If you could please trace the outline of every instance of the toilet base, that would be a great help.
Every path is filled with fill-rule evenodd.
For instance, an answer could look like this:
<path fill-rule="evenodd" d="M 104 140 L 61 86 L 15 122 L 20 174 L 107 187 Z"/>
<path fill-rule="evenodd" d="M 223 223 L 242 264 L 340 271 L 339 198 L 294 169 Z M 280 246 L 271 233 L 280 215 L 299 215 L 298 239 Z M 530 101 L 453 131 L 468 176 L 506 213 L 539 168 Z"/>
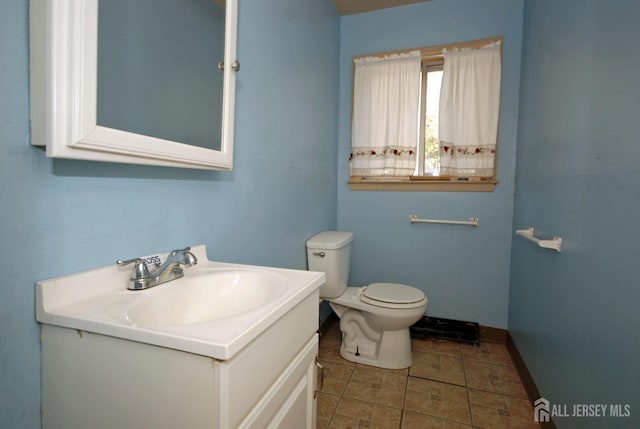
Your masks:
<path fill-rule="evenodd" d="M 409 328 L 397 331 L 384 331 L 378 341 L 372 344 L 369 342 L 362 344 L 353 344 L 359 341 L 346 345 L 343 339 L 339 354 L 345 359 L 354 362 L 387 369 L 402 369 L 410 367 L 412 363 L 412 349 Z M 362 336 L 358 339 L 362 340 Z"/>

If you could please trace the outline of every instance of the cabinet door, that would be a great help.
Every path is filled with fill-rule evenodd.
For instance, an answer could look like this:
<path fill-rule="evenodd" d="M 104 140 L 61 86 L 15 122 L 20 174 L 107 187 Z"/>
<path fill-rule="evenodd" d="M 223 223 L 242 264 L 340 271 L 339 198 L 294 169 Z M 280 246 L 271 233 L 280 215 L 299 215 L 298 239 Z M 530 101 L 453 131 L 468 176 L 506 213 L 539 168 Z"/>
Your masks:
<path fill-rule="evenodd" d="M 316 401 L 315 397 L 316 379 L 316 363 L 318 348 L 318 338 L 316 334 L 303 348 L 247 417 L 239 427 L 260 429 L 269 428 L 280 428 L 284 429 L 295 428 L 315 429 L 316 425 Z"/>
<path fill-rule="evenodd" d="M 289 396 L 282 405 L 268 427 L 285 429 L 292 428 L 301 428 L 314 429 L 316 426 L 316 409 L 315 390 L 316 368 L 314 355 L 313 361 L 308 365 L 306 373 L 302 376 Z"/>
<path fill-rule="evenodd" d="M 216 365 L 216 396 L 219 406 L 216 428 L 225 429 L 231 428 L 236 429 L 255 415 L 256 410 L 277 400 L 267 400 L 277 395 L 279 401 L 285 401 L 278 396 L 281 388 L 291 392 L 293 379 L 306 371 L 306 365 L 302 368 L 301 363 L 306 359 L 305 350 L 317 350 L 316 332 L 318 328 L 318 297 L 317 291 L 306 298 L 277 321 L 230 360 L 221 362 Z M 266 420 L 257 428 L 264 429 L 270 420 Z"/>

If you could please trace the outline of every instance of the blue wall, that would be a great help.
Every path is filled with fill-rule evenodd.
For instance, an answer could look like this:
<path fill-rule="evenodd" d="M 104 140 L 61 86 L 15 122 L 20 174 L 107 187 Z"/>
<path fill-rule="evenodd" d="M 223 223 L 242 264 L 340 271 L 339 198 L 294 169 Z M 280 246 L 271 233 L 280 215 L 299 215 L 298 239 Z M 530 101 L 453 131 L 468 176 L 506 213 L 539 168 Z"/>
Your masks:
<path fill-rule="evenodd" d="M 560 428 L 640 427 L 640 341 L 638 259 L 640 252 L 640 174 L 640 148 L 637 123 L 640 116 L 640 55 L 638 50 L 640 3 L 632 0 L 598 1 L 570 1 L 537 0 L 526 2 L 515 208 L 516 228 L 536 227 L 542 237 L 561 236 L 563 248 L 560 254 L 538 248 L 519 238 L 513 241 L 509 321 L 509 329 L 543 396 L 553 403 L 570 405 L 581 403 L 632 404 L 630 419 L 555 419 Z"/>
<path fill-rule="evenodd" d="M 34 283 L 39 280 L 113 263 L 118 258 L 147 254 L 196 243 L 207 243 L 211 259 L 306 269 L 304 242 L 316 232 L 336 227 L 336 162 L 339 20 L 333 4 L 324 0 L 241 0 L 239 11 L 238 57 L 242 65 L 237 82 L 237 110 L 235 164 L 232 172 L 212 172 L 47 159 L 43 151 L 30 146 L 28 91 L 28 0 L 7 0 L 0 3 L 0 196 L 3 205 L 0 223 L 0 395 L 0 428 L 36 428 L 40 426 L 39 328 L 34 317 Z"/>
<path fill-rule="evenodd" d="M 354 232 L 350 285 L 358 286 L 377 281 L 393 281 L 413 285 L 425 291 L 429 300 L 427 315 L 474 321 L 499 328 L 507 328 L 509 267 L 511 238 L 521 51 L 523 1 L 508 0 L 449 0 L 429 2 L 341 18 L 339 151 L 338 166 L 338 228 Z M 348 186 L 349 170 L 351 97 L 351 57 L 355 55 L 481 39 L 504 35 L 498 159 L 498 185 L 493 193 L 399 192 L 350 191 Z M 409 213 L 428 218 L 466 220 L 473 216 L 480 218 L 480 227 L 476 229 L 458 226 L 442 225 L 408 224 Z"/>
<path fill-rule="evenodd" d="M 639 147 L 634 124 L 640 116 L 640 56 L 637 52 L 639 6 L 634 1 L 534 0 L 523 0 L 441 0 L 339 19 L 328 0 L 241 0 L 238 49 L 242 70 L 238 76 L 235 166 L 233 172 L 211 172 L 46 159 L 44 152 L 29 145 L 28 66 L 28 0 L 6 0 L 0 4 L 0 194 L 2 204 L 0 233 L 0 427 L 36 428 L 40 426 L 39 328 L 34 319 L 34 282 L 38 280 L 112 263 L 115 259 L 156 252 L 195 243 L 207 243 L 211 259 L 305 269 L 304 241 L 317 231 L 336 228 L 355 231 L 351 284 L 388 280 L 421 286 L 429 296 L 429 315 L 473 320 L 503 328 L 508 326 L 543 395 L 553 403 L 632 403 L 632 419 L 612 421 L 556 419 L 559 427 L 640 427 L 640 324 L 636 317 L 640 296 L 635 259 L 640 253 L 640 227 L 634 218 L 640 207 Z M 490 37 L 501 34 L 505 37 L 497 188 L 494 193 L 352 192 L 347 188 L 352 55 Z M 513 229 L 534 225 L 542 236 L 562 235 L 563 253 L 541 250 L 517 237 L 512 243 Z M 481 218 L 481 228 L 407 224 L 409 213 L 436 218 Z M 518 134 L 518 172 L 515 178 L 516 130 Z M 512 226 L 514 188 L 516 220 Z"/>

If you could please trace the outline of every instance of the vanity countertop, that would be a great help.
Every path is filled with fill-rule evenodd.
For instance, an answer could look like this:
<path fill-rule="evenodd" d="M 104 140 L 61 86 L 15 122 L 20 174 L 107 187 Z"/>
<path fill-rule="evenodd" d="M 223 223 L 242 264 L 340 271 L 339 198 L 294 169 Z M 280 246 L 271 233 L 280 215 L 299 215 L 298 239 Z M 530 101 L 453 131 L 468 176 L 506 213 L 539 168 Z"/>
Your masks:
<path fill-rule="evenodd" d="M 100 334 L 169 348 L 206 356 L 220 360 L 228 360 L 275 322 L 321 286 L 325 280 L 325 273 L 208 261 L 206 253 L 206 246 L 201 245 L 190 248 L 199 261 L 195 267 L 185 269 L 185 277 L 141 291 L 131 291 L 127 289 L 127 282 L 131 273 L 131 268 L 112 265 L 79 273 L 36 282 L 36 318 L 39 323 L 75 329 L 79 331 Z M 212 315 L 217 311 L 223 313 L 209 319 L 199 319 L 177 323 L 173 319 L 167 323 L 154 323 L 148 321 L 163 318 L 162 306 L 154 315 L 155 306 L 148 309 L 148 303 L 162 296 L 166 300 L 169 292 L 180 299 L 180 287 L 190 288 L 194 285 L 202 290 L 202 279 L 222 279 L 228 279 L 230 275 L 236 278 L 264 279 L 265 284 L 274 285 L 268 295 L 261 288 L 260 284 L 252 284 L 247 300 L 261 299 L 260 305 L 241 307 L 231 300 L 232 306 L 218 305 L 215 310 L 215 297 L 212 301 Z M 217 295 L 221 299 L 230 300 L 229 294 L 241 289 L 242 285 L 233 284 Z M 186 304 L 178 299 L 172 298 L 164 308 L 167 314 Z M 141 308 L 145 308 L 145 318 L 137 318 Z M 198 302 L 198 309 L 206 308 L 208 302 Z M 215 288 L 219 286 L 212 282 L 204 288 Z M 256 293 L 262 297 L 255 298 Z M 226 307 L 239 308 L 234 310 Z"/>

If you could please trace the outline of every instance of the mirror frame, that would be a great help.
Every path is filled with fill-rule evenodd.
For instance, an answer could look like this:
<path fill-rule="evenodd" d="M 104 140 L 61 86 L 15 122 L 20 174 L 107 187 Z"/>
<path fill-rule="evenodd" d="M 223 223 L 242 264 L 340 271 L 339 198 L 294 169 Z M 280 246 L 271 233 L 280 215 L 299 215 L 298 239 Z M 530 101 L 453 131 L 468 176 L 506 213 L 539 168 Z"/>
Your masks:
<path fill-rule="evenodd" d="M 233 150 L 236 71 L 229 67 L 224 68 L 221 146 L 220 150 L 209 149 L 97 125 L 97 78 L 98 0 L 30 0 L 31 109 L 32 145 L 45 146 L 47 157 L 77 159 L 202 169 L 231 170 L 233 165 Z M 233 64 L 236 60 L 237 0 L 226 0 L 224 64 Z"/>

